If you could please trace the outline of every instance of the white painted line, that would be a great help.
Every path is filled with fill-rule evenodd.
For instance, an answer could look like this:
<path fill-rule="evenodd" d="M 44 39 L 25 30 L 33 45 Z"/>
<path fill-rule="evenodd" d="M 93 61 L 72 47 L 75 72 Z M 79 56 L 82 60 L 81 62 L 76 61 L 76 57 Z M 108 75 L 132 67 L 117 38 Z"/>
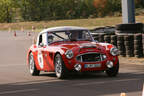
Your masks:
<path fill-rule="evenodd" d="M 36 91 L 40 89 L 23 89 L 25 90 L 20 90 L 8 91 L 0 92 L 0 95 L 9 94 L 19 93 L 24 92 Z"/>

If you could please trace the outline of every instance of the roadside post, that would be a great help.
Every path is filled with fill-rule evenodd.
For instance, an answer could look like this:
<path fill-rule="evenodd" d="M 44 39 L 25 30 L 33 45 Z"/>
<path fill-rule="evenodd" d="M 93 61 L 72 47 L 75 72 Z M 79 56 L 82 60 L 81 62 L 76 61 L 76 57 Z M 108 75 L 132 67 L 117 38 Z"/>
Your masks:
<path fill-rule="evenodd" d="M 122 16 L 124 25 L 126 23 L 135 23 L 135 5 L 134 0 L 122 0 Z"/>

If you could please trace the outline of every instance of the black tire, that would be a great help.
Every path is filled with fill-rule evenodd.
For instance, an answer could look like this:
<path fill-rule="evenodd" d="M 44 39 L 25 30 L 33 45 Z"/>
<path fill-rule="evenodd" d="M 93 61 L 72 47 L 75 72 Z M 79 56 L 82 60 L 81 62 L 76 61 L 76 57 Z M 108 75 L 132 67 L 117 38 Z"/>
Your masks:
<path fill-rule="evenodd" d="M 126 51 L 130 51 L 135 49 L 134 48 L 130 46 L 125 46 Z"/>
<path fill-rule="evenodd" d="M 124 41 L 124 36 L 119 35 L 117 38 L 118 41 Z"/>
<path fill-rule="evenodd" d="M 134 37 L 131 35 L 127 35 L 124 37 L 125 41 L 130 41 L 134 40 Z"/>
<path fill-rule="evenodd" d="M 129 55 L 125 55 L 128 57 L 134 57 L 134 54 L 127 54 Z"/>
<path fill-rule="evenodd" d="M 126 51 L 126 54 L 129 55 L 134 54 L 133 50 L 131 50 L 133 51 L 130 50 Z"/>
<path fill-rule="evenodd" d="M 115 67 L 111 68 L 106 70 L 106 74 L 110 77 L 116 77 L 118 75 L 119 71 L 119 61 L 118 61 Z"/>
<path fill-rule="evenodd" d="M 94 41 L 95 40 L 99 41 L 99 37 L 94 37 Z"/>
<path fill-rule="evenodd" d="M 123 52 L 126 50 L 125 47 L 118 47 L 119 50 Z"/>
<path fill-rule="evenodd" d="M 56 75 L 58 79 L 63 79 L 67 77 L 67 70 L 64 63 L 60 54 L 56 54 L 55 59 L 54 57 L 55 70 Z"/>
<path fill-rule="evenodd" d="M 124 44 L 124 41 L 122 41 L 118 40 L 117 43 L 120 44 Z"/>
<path fill-rule="evenodd" d="M 125 46 L 129 46 L 133 45 L 133 43 L 129 41 L 126 41 L 124 42 Z"/>
<path fill-rule="evenodd" d="M 141 54 L 138 55 L 135 55 L 136 58 L 140 58 L 144 56 Z"/>
<path fill-rule="evenodd" d="M 135 40 L 142 40 L 142 34 L 135 34 L 134 37 Z"/>
<path fill-rule="evenodd" d="M 100 42 L 104 42 L 104 35 L 102 34 L 99 35 L 99 40 Z"/>
<path fill-rule="evenodd" d="M 142 31 L 143 25 L 142 23 L 137 23 L 133 24 L 122 24 L 116 25 L 116 30 L 120 30 L 123 31 L 121 30 L 128 31 L 138 31 L 136 30 L 141 31 Z"/>
<path fill-rule="evenodd" d="M 144 39 L 144 34 L 142 34 L 142 39 Z"/>
<path fill-rule="evenodd" d="M 37 70 L 33 56 L 32 51 L 29 55 L 29 69 L 32 76 L 37 76 L 41 73 L 39 72 L 41 71 Z"/>
<path fill-rule="evenodd" d="M 133 34 L 142 33 L 142 31 L 137 31 L 139 30 L 134 31 L 134 30 L 127 31 L 121 30 L 123 31 L 118 30 L 117 29 L 115 33 L 119 35 L 121 34 L 122 35 L 132 35 Z"/>
<path fill-rule="evenodd" d="M 117 40 L 117 36 L 116 35 L 112 35 L 111 37 L 111 41 L 112 40 L 116 41 Z"/>
<path fill-rule="evenodd" d="M 120 51 L 122 50 L 119 51 L 120 55 L 126 55 L 126 52 L 124 51 Z"/>
<path fill-rule="evenodd" d="M 143 49 L 143 48 L 142 44 L 138 44 L 140 45 L 134 45 L 134 49 L 137 50 Z"/>

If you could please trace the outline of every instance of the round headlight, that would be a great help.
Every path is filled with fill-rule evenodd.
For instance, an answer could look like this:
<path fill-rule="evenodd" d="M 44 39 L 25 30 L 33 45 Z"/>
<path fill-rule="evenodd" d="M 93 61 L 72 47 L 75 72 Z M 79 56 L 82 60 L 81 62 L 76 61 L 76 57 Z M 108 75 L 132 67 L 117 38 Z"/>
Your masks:
<path fill-rule="evenodd" d="M 68 59 L 71 59 L 73 56 L 73 51 L 71 50 L 67 50 L 65 54 Z"/>
<path fill-rule="evenodd" d="M 113 55 L 114 56 L 119 55 L 119 50 L 116 48 L 111 48 L 110 52 L 112 56 Z"/>

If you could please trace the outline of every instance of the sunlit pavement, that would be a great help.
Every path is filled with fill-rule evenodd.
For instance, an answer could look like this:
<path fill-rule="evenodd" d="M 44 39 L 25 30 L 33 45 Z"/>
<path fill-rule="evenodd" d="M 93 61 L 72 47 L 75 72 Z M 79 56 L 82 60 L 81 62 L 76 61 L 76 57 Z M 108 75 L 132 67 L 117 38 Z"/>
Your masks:
<path fill-rule="evenodd" d="M 125 63 L 121 63 L 120 66 L 120 73 L 118 77 L 112 78 L 108 77 L 104 74 L 100 74 L 76 75 L 70 75 L 68 79 L 62 80 L 57 79 L 54 73 L 47 73 L 41 72 L 40 76 L 32 77 L 29 73 L 28 68 L 26 64 L 26 53 L 32 42 L 33 35 L 37 33 L 31 33 L 32 36 L 28 36 L 25 32 L 17 32 L 17 36 L 15 38 L 13 32 L 0 32 L 0 84 L 0 96 L 38 96 L 42 95 L 51 96 L 120 96 L 121 91 L 122 92 L 126 92 L 128 96 L 141 96 L 142 92 L 142 88 L 144 79 L 144 65 L 137 65 Z"/>

